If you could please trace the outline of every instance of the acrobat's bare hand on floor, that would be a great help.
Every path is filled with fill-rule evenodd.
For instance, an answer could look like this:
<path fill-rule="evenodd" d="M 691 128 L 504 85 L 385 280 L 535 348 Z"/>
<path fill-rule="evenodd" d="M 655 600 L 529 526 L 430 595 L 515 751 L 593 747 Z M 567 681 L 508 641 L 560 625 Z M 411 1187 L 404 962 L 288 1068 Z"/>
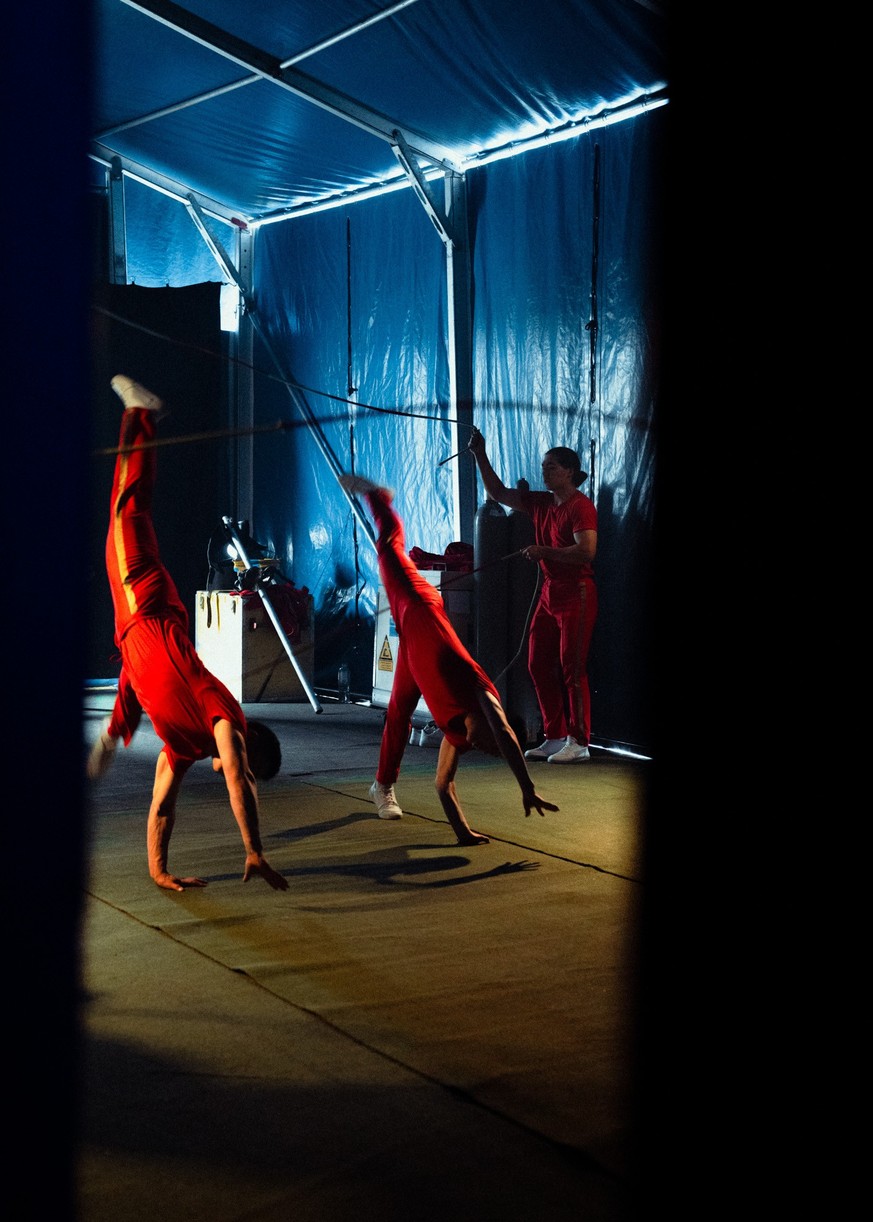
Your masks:
<path fill-rule="evenodd" d="M 289 885 L 286 879 L 271 867 L 265 858 L 259 854 L 252 854 L 247 857 L 243 881 L 247 883 L 254 874 L 260 874 L 272 889 L 279 890 L 287 890 Z"/>
<path fill-rule="evenodd" d="M 530 816 L 532 809 L 536 809 L 541 816 L 544 816 L 546 810 L 551 811 L 559 811 L 559 806 L 547 801 L 534 792 L 530 798 L 523 797 L 525 809 L 525 818 Z"/>
<path fill-rule="evenodd" d="M 203 887 L 207 885 L 207 880 L 196 877 L 190 877 L 180 878 L 164 872 L 154 877 L 153 881 L 161 888 L 180 892 L 184 890 L 188 887 Z"/>

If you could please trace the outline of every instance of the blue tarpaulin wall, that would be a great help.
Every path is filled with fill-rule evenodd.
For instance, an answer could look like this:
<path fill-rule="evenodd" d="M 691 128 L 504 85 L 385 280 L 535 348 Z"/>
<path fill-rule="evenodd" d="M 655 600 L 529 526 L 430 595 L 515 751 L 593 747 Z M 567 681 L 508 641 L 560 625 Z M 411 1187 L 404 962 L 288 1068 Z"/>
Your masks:
<path fill-rule="evenodd" d="M 648 674 L 660 328 L 664 293 L 661 278 L 661 192 L 668 110 L 661 109 L 604 129 L 467 172 L 473 279 L 474 421 L 485 435 L 494 467 L 508 485 L 523 477 L 537 489 L 543 452 L 556 444 L 578 449 L 599 514 L 598 577 L 600 612 L 591 654 L 593 740 L 647 749 L 652 736 Z M 339 465 L 392 485 L 407 529 L 407 546 L 440 553 L 453 541 L 450 463 L 439 465 L 451 453 L 445 248 L 413 191 L 405 191 L 260 228 L 254 250 L 254 291 L 259 327 L 270 347 L 255 342 L 255 427 L 280 419 L 301 420 L 293 397 L 301 394 L 322 435 L 320 445 L 306 426 L 253 436 L 253 532 L 276 550 L 285 574 L 314 594 L 317 613 L 316 685 L 332 686 L 340 659 L 352 661 L 352 689 L 367 693 L 372 682 L 373 619 L 378 581 L 374 551 L 323 454 L 327 444 Z M 131 195 L 127 255 L 130 281 L 154 286 L 222 278 L 203 241 L 175 202 L 142 186 Z M 514 596 L 495 577 L 495 597 Z"/>

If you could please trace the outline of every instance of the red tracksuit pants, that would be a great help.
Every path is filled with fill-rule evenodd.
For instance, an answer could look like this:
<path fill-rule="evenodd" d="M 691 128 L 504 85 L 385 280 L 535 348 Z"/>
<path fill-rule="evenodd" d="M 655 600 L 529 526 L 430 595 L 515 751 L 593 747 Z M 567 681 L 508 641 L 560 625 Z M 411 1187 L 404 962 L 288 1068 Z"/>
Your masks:
<path fill-rule="evenodd" d="M 156 471 L 156 453 L 153 447 L 127 449 L 153 440 L 156 434 L 155 412 L 133 407 L 123 413 L 111 498 L 110 522 L 106 542 L 106 563 L 115 616 L 115 637 L 123 662 L 109 730 L 128 744 L 145 710 L 167 748 L 174 767 L 215 753 L 212 729 L 215 719 L 224 717 L 244 731 L 245 720 L 240 707 L 227 688 L 203 666 L 190 640 L 188 615 L 170 574 L 161 562 L 151 514 Z"/>
<path fill-rule="evenodd" d="M 564 592 L 558 598 L 546 580 L 530 627 L 528 666 L 539 704 L 546 738 L 557 739 L 572 736 L 578 743 L 588 746 L 590 739 L 590 690 L 587 669 L 587 661 L 598 608 L 597 589 L 594 580 L 586 577 L 579 592 L 568 599 Z"/>
<path fill-rule="evenodd" d="M 449 620 L 440 592 L 423 577 L 406 553 L 402 522 L 385 496 L 377 492 L 366 495 L 378 530 L 377 547 L 380 575 L 387 594 L 400 645 L 382 739 L 376 777 L 380 784 L 391 785 L 396 781 L 409 736 L 411 718 L 422 695 L 434 720 L 449 740 L 462 750 L 468 749 L 463 721 L 465 714 L 479 709 L 479 694 L 483 688 L 498 696 L 494 685 L 461 642 Z"/>

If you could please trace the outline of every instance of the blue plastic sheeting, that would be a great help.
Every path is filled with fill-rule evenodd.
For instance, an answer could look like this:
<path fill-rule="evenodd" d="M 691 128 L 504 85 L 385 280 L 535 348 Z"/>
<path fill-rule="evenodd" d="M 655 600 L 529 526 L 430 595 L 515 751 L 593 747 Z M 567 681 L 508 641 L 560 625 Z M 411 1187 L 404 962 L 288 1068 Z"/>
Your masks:
<path fill-rule="evenodd" d="M 184 203 L 129 176 L 123 176 L 123 191 L 126 273 L 125 283 L 147 288 L 186 287 L 209 282 L 227 283 L 227 277 L 208 247 Z M 94 161 L 88 161 L 88 185 L 92 195 L 104 197 L 107 207 L 105 223 L 108 227 L 109 174 L 106 167 Z M 234 250 L 234 234 L 231 226 L 211 216 L 204 216 L 203 222 L 211 236 L 227 252 Z M 108 236 L 105 248 L 94 253 L 102 261 L 108 253 Z"/>
<path fill-rule="evenodd" d="M 353 471 L 396 488 L 397 506 L 407 525 L 407 546 L 442 552 L 452 540 L 451 482 L 445 467 L 437 474 L 437 463 L 449 454 L 445 263 L 443 246 L 412 191 L 334 211 L 259 231 L 256 248 L 258 318 L 284 363 L 278 371 L 259 345 L 255 367 L 277 373 L 289 383 L 325 391 L 324 395 L 293 391 L 262 378 L 256 384 L 257 425 L 275 419 L 301 420 L 294 397 L 301 394 L 317 422 L 321 443 L 302 425 L 277 440 L 270 434 L 255 448 L 254 494 L 259 532 L 277 549 L 286 573 L 312 590 L 319 608 L 365 618 L 373 616 L 378 582 L 374 549 L 338 485 L 326 448 L 339 471 Z"/>
<path fill-rule="evenodd" d="M 509 485 L 524 477 L 537 489 L 544 450 L 561 443 L 577 448 L 590 478 L 582 488 L 596 501 L 600 519 L 597 573 L 601 609 L 591 659 L 595 735 L 642 746 L 652 737 L 646 693 L 650 643 L 656 416 L 663 297 L 660 200 L 668 110 L 664 108 L 623 124 L 470 172 L 467 181 L 472 244 L 475 421 L 486 437 L 494 466 Z M 438 465 L 452 453 L 447 347 L 445 255 L 443 245 L 412 190 L 260 229 L 253 256 L 258 323 L 270 345 L 255 344 L 255 427 L 287 420 L 288 431 L 255 433 L 253 447 L 253 532 L 276 551 L 283 573 L 314 594 L 316 609 L 316 683 L 330 687 L 342 657 L 353 662 L 353 690 L 367 691 L 372 680 L 373 620 L 379 579 L 370 538 L 337 484 L 334 470 L 355 471 L 395 487 L 409 546 L 441 554 L 453 539 L 451 464 Z M 129 273 L 138 284 L 147 261 L 158 284 L 195 265 L 209 276 L 211 257 L 184 208 L 143 187 L 130 192 Z M 488 576 L 491 605 L 515 597 L 498 572 Z M 318 423 L 310 429 L 298 404 Z"/>
<path fill-rule="evenodd" d="M 126 179 L 124 193 L 127 234 L 128 283 L 149 287 L 184 287 L 201 283 L 225 281 L 225 276 L 183 204 L 134 180 Z M 231 239 L 220 231 L 225 227 L 213 221 L 214 234 L 225 247 L 231 245 Z"/>
<path fill-rule="evenodd" d="M 202 17 L 216 28 L 196 39 L 122 0 L 94 0 L 94 72 L 92 136 L 104 149 L 178 182 L 249 220 L 280 213 L 303 202 L 401 175 L 383 129 L 379 135 L 278 84 L 279 66 L 299 57 L 292 70 L 383 117 L 388 128 L 427 136 L 453 158 L 553 126 L 664 89 L 667 80 L 666 19 L 655 0 L 545 0 L 540 4 L 487 0 L 418 0 L 336 42 L 331 40 L 394 6 L 386 0 L 260 0 L 254 5 L 233 0 L 191 0 L 169 8 L 169 20 L 183 24 Z M 221 51 L 228 35 L 245 42 L 240 64 Z M 248 66 L 254 54 L 269 78 L 258 78 Z"/>
<path fill-rule="evenodd" d="M 485 434 L 494 466 L 509 485 L 524 477 L 537 489 L 544 450 L 561 443 L 579 451 L 600 516 L 599 576 L 601 611 L 592 661 L 600 734 L 637 745 L 647 739 L 646 710 L 640 705 L 647 660 L 661 293 L 660 171 L 666 112 L 654 112 L 638 120 L 476 171 L 468 179 L 473 248 L 475 421 Z M 355 386 L 358 408 L 309 393 L 305 399 L 337 464 L 395 486 L 409 546 L 442 553 L 451 539 L 450 464 L 438 466 L 450 451 L 443 247 L 414 194 L 407 192 L 343 212 L 331 212 L 259 231 L 256 259 L 259 318 L 286 364 L 282 377 L 342 398 Z M 306 427 L 276 439 L 268 435 L 256 445 L 254 497 L 258 532 L 267 535 L 294 581 L 308 585 L 329 622 L 322 625 L 323 675 L 328 677 L 339 654 L 374 609 L 378 581 L 373 554 L 337 485 L 331 467 Z M 257 384 L 258 421 L 294 415 L 287 390 Z M 587 329 L 597 310 L 598 330 Z M 261 351 L 258 368 L 271 367 Z M 497 585 L 494 597 L 512 596 Z"/>
<path fill-rule="evenodd" d="M 470 207 L 477 219 L 474 263 L 476 422 L 485 435 L 493 465 L 509 487 L 524 477 L 534 489 L 541 488 L 540 465 L 545 451 L 562 444 L 577 450 L 589 477 L 581 489 L 595 501 L 599 517 L 597 572 L 600 608 L 590 665 L 596 732 L 630 743 L 648 739 L 648 710 L 640 703 L 649 664 L 657 395 L 663 318 L 661 182 L 666 115 L 658 112 L 593 136 L 495 165 L 470 176 Z M 595 226 L 595 144 L 598 151 L 599 212 Z M 597 332 L 585 328 L 596 317 Z"/>

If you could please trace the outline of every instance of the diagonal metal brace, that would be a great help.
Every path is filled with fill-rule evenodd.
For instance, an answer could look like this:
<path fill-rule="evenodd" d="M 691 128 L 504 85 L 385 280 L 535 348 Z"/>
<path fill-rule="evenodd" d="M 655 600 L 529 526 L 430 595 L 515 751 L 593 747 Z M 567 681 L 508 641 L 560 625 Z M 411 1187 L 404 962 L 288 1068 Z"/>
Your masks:
<path fill-rule="evenodd" d="M 324 710 L 295 656 L 291 643 L 270 600 L 265 588 L 259 581 L 258 589 L 267 612 L 316 714 L 320 714 Z M 222 521 L 230 536 L 241 560 L 249 570 L 252 566 L 244 546 L 230 516 L 223 516 Z"/>
<path fill-rule="evenodd" d="M 449 248 L 455 245 L 456 238 L 452 231 L 452 225 L 445 211 L 433 197 L 427 180 L 411 148 L 401 132 L 396 128 L 392 133 L 391 149 L 409 179 L 414 190 L 444 243 Z"/>

